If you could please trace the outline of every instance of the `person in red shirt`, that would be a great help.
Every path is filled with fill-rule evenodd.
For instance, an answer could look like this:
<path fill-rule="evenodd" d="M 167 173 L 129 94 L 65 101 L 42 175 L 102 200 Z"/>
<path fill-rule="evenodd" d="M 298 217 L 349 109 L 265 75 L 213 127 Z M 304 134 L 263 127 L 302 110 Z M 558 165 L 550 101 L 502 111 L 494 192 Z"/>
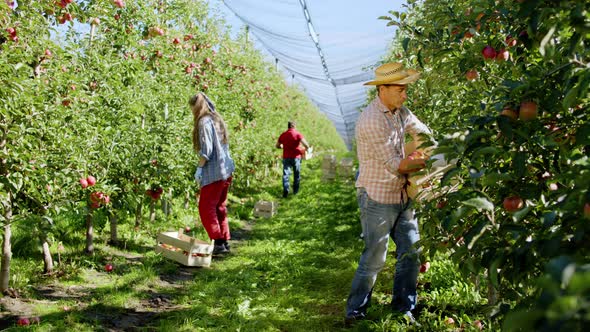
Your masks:
<path fill-rule="evenodd" d="M 289 181 L 291 169 L 293 169 L 294 178 L 293 187 L 293 194 L 297 194 L 299 189 L 300 179 L 300 173 L 301 159 L 304 150 L 300 149 L 300 144 L 306 149 L 310 149 L 310 146 L 301 133 L 299 133 L 295 128 L 297 124 L 293 121 L 288 121 L 288 130 L 281 134 L 276 144 L 276 148 L 283 149 L 283 175 L 282 179 L 283 183 L 283 197 L 287 197 L 289 193 Z"/>

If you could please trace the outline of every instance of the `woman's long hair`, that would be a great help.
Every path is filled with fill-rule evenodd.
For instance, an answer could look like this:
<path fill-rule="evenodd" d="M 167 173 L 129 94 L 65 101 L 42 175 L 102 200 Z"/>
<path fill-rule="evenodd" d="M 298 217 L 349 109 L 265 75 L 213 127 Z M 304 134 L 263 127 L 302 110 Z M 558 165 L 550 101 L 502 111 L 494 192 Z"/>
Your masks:
<path fill-rule="evenodd" d="M 193 116 L 193 127 L 192 136 L 193 148 L 195 152 L 199 153 L 201 149 L 199 131 L 199 121 L 205 116 L 210 116 L 213 120 L 217 132 L 223 145 L 228 143 L 228 133 L 226 125 L 219 113 L 210 109 L 204 95 L 201 92 L 189 98 L 189 103 Z"/>

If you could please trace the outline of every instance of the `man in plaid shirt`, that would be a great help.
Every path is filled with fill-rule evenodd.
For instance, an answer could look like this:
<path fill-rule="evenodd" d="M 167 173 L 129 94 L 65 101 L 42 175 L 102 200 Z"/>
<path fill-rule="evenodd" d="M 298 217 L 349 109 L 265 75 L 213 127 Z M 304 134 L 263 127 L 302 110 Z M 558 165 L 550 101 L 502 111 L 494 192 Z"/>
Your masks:
<path fill-rule="evenodd" d="M 430 130 L 409 110 L 403 104 L 407 99 L 407 85 L 417 80 L 420 74 L 414 70 L 405 68 L 401 63 L 388 63 L 377 67 L 374 80 L 364 84 L 377 86 L 377 96 L 360 115 L 356 125 L 357 154 L 359 161 L 359 175 L 356 183 L 363 235 L 365 245 L 353 281 L 346 308 L 346 324 L 365 318 L 367 309 L 370 304 L 372 290 L 378 274 L 385 265 L 390 236 L 396 245 L 397 259 L 392 302 L 393 310 L 401 312 L 413 323 L 415 321 L 411 311 L 416 307 L 417 298 L 416 285 L 420 262 L 418 250 L 413 246 L 419 239 L 418 223 L 413 209 L 412 202 L 407 193 L 407 175 L 425 167 L 425 160 L 418 157 L 404 155 L 405 134 L 411 135 L 415 141 L 420 141 L 421 134 L 431 134 Z"/>

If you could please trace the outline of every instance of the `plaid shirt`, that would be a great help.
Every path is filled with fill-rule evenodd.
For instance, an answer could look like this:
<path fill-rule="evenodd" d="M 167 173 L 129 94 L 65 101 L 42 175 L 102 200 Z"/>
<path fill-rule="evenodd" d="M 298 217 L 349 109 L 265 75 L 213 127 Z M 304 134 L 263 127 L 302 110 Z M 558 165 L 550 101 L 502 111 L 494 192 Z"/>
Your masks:
<path fill-rule="evenodd" d="M 218 136 L 212 117 L 206 116 L 199 121 L 199 133 L 201 150 L 199 155 L 208 160 L 203 167 L 203 171 L 202 178 L 200 182 L 201 187 L 217 181 L 229 179 L 235 169 L 234 162 L 230 155 L 228 144 L 222 144 L 219 136 Z"/>
<path fill-rule="evenodd" d="M 419 140 L 419 133 L 431 134 L 429 128 L 420 121 L 411 111 L 404 107 L 393 112 L 389 111 L 377 96 L 360 115 L 356 125 L 356 133 L 357 153 L 359 161 L 359 176 L 355 186 L 365 188 L 370 198 L 382 204 L 398 204 L 402 202 L 403 188 L 407 181 L 406 176 L 398 172 L 399 165 L 404 156 L 405 133 L 410 134 L 414 140 Z"/>

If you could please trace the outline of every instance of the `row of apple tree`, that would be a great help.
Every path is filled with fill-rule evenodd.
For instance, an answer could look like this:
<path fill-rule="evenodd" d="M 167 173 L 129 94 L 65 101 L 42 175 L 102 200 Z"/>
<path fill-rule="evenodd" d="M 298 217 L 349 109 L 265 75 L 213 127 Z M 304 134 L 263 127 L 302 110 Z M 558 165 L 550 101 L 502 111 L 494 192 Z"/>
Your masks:
<path fill-rule="evenodd" d="M 588 37 L 590 30 L 590 2 L 523 0 L 516 1 L 463 0 L 428 2 L 408 1 L 407 13 L 392 12 L 381 18 L 397 28 L 397 45 L 391 49 L 390 59 L 405 58 L 424 72 L 423 79 L 412 92 L 412 108 L 435 130 L 438 143 L 437 152 L 457 160 L 456 167 L 446 172 L 439 183 L 430 189 L 436 199 L 424 202 L 422 210 L 423 244 L 427 257 L 441 251 L 449 253 L 465 274 L 486 278 L 489 285 L 488 302 L 506 329 L 536 330 L 543 327 L 578 330 L 587 319 L 583 316 L 588 308 L 588 256 L 590 248 L 590 114 L 589 110 L 590 56 Z"/>
<path fill-rule="evenodd" d="M 279 154 L 274 148 L 274 143 L 290 118 L 297 118 L 303 131 L 322 134 L 309 139 L 317 147 L 342 149 L 344 145 L 334 129 L 327 130 L 329 121 L 317 111 L 297 89 L 286 86 L 281 76 L 249 43 L 245 35 L 232 39 L 223 27 L 224 23 L 210 14 L 203 3 L 150 1 L 128 2 L 108 0 L 88 1 L 24 1 L 0 3 L 0 18 L 3 29 L 0 33 L 0 101 L 2 105 L 0 123 L 0 219 L 3 225 L 2 273 L 0 277 L 0 291 L 8 288 L 11 247 L 12 225 L 21 225 L 34 232 L 42 244 L 46 272 L 51 272 L 53 266 L 49 242 L 56 234 L 54 219 L 66 212 L 81 216 L 77 222 L 86 230 L 86 252 L 93 253 L 93 217 L 98 210 L 111 220 L 111 241 L 117 243 L 116 220 L 127 221 L 126 215 L 136 215 L 135 226 L 140 227 L 147 206 L 153 220 L 155 204 L 164 200 L 163 208 L 170 209 L 174 200 L 192 204 L 197 189 L 194 183 L 195 157 L 191 143 L 192 117 L 187 102 L 190 95 L 203 90 L 215 101 L 230 130 L 230 146 L 237 167 L 234 177 L 234 191 L 258 190 L 274 181 L 266 175 L 277 165 Z"/>

